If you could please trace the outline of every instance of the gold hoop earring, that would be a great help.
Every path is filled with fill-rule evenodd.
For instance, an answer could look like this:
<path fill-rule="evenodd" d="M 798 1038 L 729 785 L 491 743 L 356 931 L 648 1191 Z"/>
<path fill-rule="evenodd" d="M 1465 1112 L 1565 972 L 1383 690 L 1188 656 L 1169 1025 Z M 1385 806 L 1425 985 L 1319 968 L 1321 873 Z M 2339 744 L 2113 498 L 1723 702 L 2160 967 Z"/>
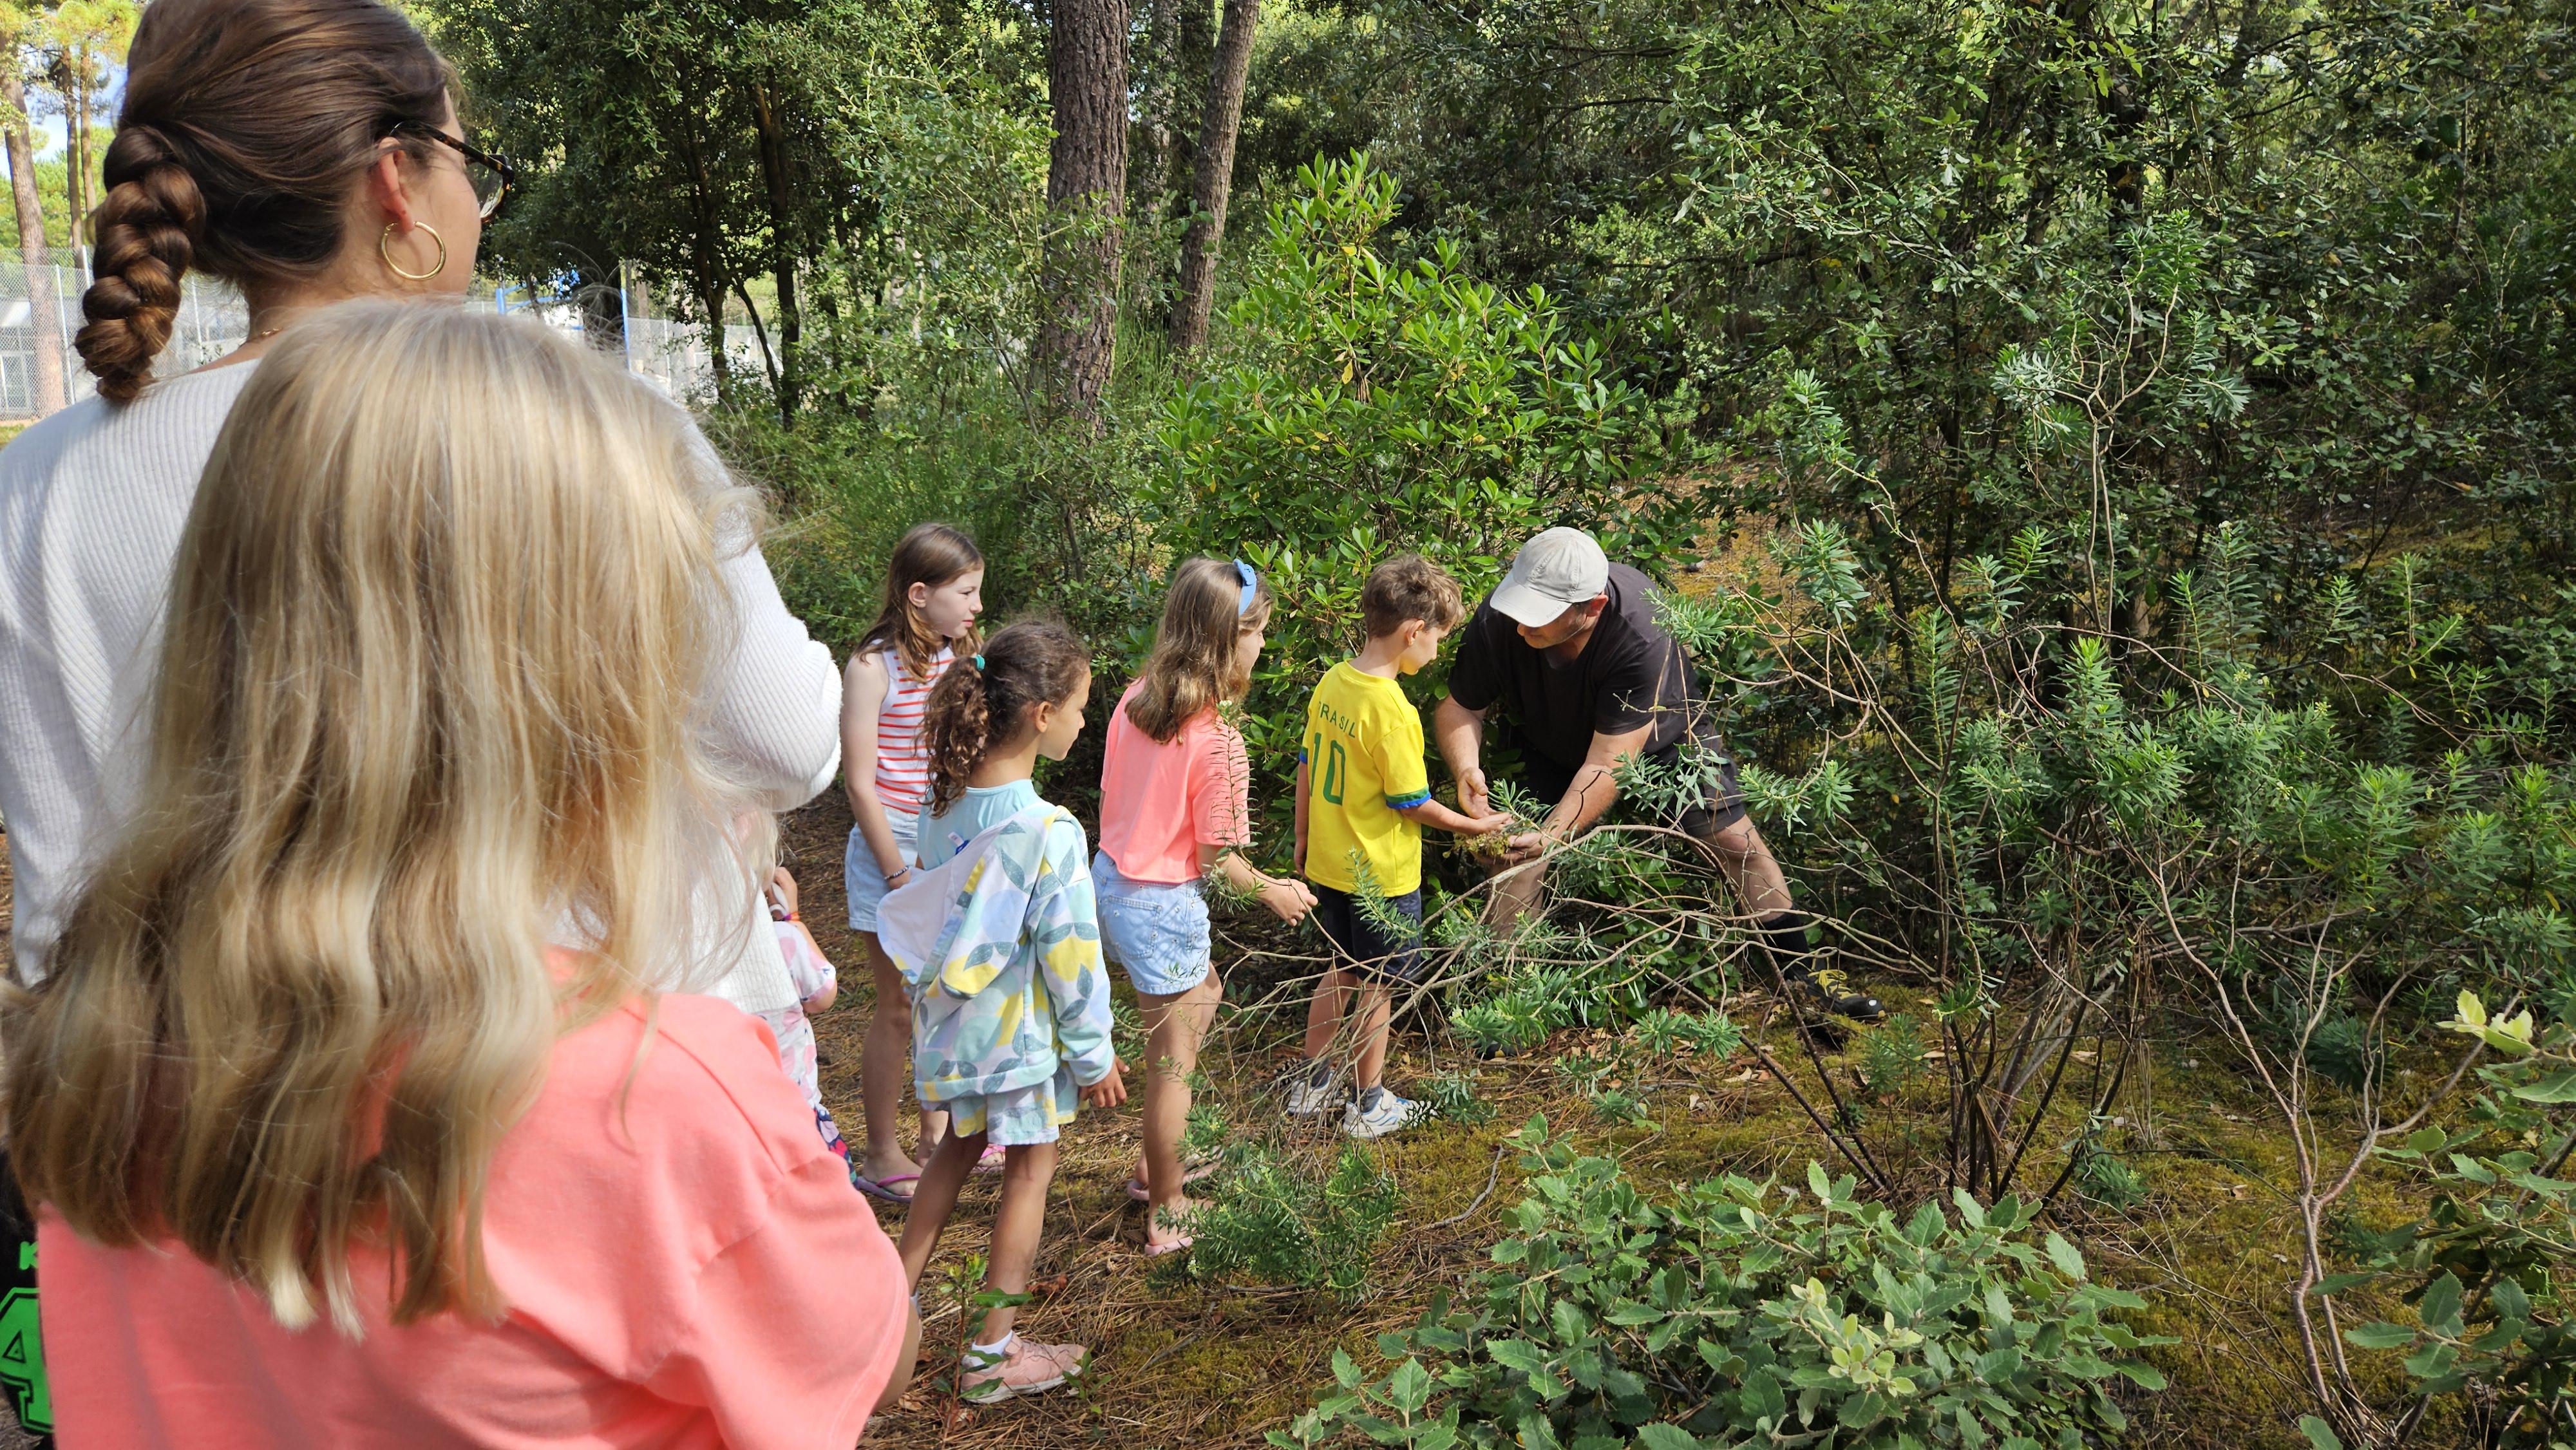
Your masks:
<path fill-rule="evenodd" d="M 415 227 L 430 234 L 438 248 L 437 260 L 431 268 L 424 272 L 415 273 L 404 270 L 390 255 L 389 244 L 397 224 L 388 222 L 380 235 L 379 246 L 380 255 L 389 269 L 399 277 L 413 281 L 427 280 L 441 274 L 448 260 L 448 250 L 440 233 L 427 222 L 415 222 Z"/>

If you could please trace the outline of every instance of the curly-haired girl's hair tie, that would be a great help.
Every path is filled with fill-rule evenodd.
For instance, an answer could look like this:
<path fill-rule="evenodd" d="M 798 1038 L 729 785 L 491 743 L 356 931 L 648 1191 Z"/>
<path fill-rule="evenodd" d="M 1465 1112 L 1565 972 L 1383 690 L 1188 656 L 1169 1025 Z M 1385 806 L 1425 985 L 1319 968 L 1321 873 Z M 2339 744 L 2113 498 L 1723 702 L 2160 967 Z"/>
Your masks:
<path fill-rule="evenodd" d="M 973 667 L 980 672 L 985 669 L 985 658 L 982 654 L 978 653 L 971 657 Z"/>

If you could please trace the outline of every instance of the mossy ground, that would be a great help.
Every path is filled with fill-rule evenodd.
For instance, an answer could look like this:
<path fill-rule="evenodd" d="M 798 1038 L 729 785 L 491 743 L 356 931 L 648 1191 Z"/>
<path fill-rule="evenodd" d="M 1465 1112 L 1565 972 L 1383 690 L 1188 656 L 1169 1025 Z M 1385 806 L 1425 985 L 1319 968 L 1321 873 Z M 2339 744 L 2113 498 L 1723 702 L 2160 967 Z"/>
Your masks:
<path fill-rule="evenodd" d="M 1411 1322 L 1434 1292 L 1473 1275 L 1518 1189 L 1518 1164 L 1497 1145 L 1535 1113 L 1622 1161 L 1643 1185 L 1679 1184 L 1726 1172 L 1801 1178 L 1810 1157 L 1842 1172 L 1821 1134 L 1748 1053 L 1723 1062 L 1683 1057 L 1658 1060 L 1642 1124 L 1608 1123 L 1552 1063 L 1602 1044 L 1570 1030 L 1530 1057 L 1474 1064 L 1479 1093 L 1497 1112 L 1480 1125 L 1434 1123 L 1373 1146 L 1401 1186 L 1403 1209 L 1378 1254 L 1370 1296 L 1348 1305 L 1329 1294 L 1195 1284 L 1176 1265 L 1150 1270 L 1138 1251 L 1144 1220 L 1121 1191 L 1138 1146 L 1136 1108 L 1086 1113 L 1068 1130 L 1039 1268 L 1069 1276 L 1066 1289 L 1023 1314 L 1022 1332 L 1089 1345 L 1095 1369 L 1080 1395 L 1056 1395 L 975 1413 L 943 1431 L 941 1397 L 923 1389 L 873 1429 L 873 1443 L 1041 1448 L 1111 1443 L 1130 1450 L 1252 1445 L 1310 1403 L 1337 1347 L 1373 1367 L 1376 1333 Z M 2150 1090 L 2128 1095 L 2145 1117 L 2111 1142 L 2148 1182 L 2148 1202 L 2118 1214 L 2067 1201 L 2055 1224 L 2080 1242 L 2099 1277 L 2150 1298 L 2137 1327 L 2177 1341 L 2149 1354 L 2173 1381 L 2164 1393 L 2130 1395 L 2134 1445 L 2219 1449 L 2304 1446 L 2294 1420 L 2310 1408 L 2290 1295 L 2299 1259 L 2293 1151 L 2274 1111 L 2245 1085 L 2219 1043 L 2178 1040 L 2157 1045 Z M 848 983 L 841 1005 L 818 1018 L 827 1096 L 856 1139 L 858 1050 L 869 1012 L 864 961 L 843 925 L 839 862 L 847 809 L 829 798 L 789 819 L 785 850 L 804 887 L 807 920 Z M 1268 990 L 1264 964 L 1239 964 L 1228 977 L 1230 1004 L 1204 1067 L 1238 1134 L 1280 1135 L 1321 1155 L 1337 1145 L 1282 1116 L 1268 1087 L 1302 1017 L 1302 998 Z M 931 1280 L 982 1247 L 994 1200 L 989 1179 L 971 1186 L 944 1240 Z M 1452 1049 L 1400 1035 L 1389 1078 L 1399 1086 L 1463 1066 Z M 2349 1211 L 2375 1223 L 2414 1211 L 2397 1183 L 2369 1173 L 2351 1196 Z M 1786 1062 L 1800 1058 L 1790 1026 L 1753 999 L 1739 1005 L 1738 1020 Z M 932 1301 L 926 1376 L 958 1332 L 956 1312 Z M 2354 1352 L 2370 1381 L 2394 1389 L 2395 1365 Z M 2070 1106 L 2048 1132 L 2071 1142 L 2080 1111 Z M 1903 1011 L 1905 983 L 1871 983 Z M 883 1212 L 889 1233 L 901 1232 L 901 1213 Z"/>

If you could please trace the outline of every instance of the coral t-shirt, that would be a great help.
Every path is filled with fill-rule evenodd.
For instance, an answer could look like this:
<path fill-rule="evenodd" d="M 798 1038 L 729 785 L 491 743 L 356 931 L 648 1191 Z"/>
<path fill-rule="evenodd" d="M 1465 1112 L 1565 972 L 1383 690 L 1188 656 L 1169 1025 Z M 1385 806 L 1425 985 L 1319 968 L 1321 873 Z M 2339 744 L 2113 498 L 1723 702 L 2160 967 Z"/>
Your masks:
<path fill-rule="evenodd" d="M 1129 719 L 1129 709 L 1141 685 L 1131 685 L 1121 698 L 1107 728 L 1101 791 L 1100 846 L 1126 879 L 1141 882 L 1180 885 L 1200 878 L 1198 847 L 1242 845 L 1251 842 L 1246 748 L 1240 733 L 1211 707 L 1188 720 L 1170 742 L 1156 742 Z"/>
<path fill-rule="evenodd" d="M 42 1331 L 62 1444 L 75 1447 L 185 1446 L 197 1450 L 633 1447 L 848 1450 L 900 1356 L 908 1295 L 898 1258 L 755 1019 L 713 998 L 669 995 L 616 1010 L 559 1041 L 538 1101 L 501 1141 L 491 1167 L 483 1234 L 490 1270 L 508 1309 L 497 1325 L 444 1314 L 398 1328 L 388 1322 L 385 1258 L 371 1251 L 352 1259 L 366 1333 L 355 1341 L 322 1322 L 300 1332 L 281 1328 L 259 1298 L 178 1246 L 108 1250 L 81 1240 L 48 1211 L 39 1231 Z"/>

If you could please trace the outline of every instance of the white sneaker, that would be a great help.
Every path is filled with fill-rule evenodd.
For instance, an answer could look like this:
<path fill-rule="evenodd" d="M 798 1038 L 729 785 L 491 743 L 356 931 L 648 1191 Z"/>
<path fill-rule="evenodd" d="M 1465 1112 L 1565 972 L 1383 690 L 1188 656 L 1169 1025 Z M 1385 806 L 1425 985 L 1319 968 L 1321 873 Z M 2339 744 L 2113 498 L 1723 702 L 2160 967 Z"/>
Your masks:
<path fill-rule="evenodd" d="M 1340 1091 L 1340 1082 L 1329 1078 L 1324 1085 L 1318 1086 L 1311 1080 L 1311 1068 L 1300 1066 L 1286 1088 L 1286 1110 L 1291 1116 L 1308 1117 L 1322 1113 L 1334 1104 Z"/>
<path fill-rule="evenodd" d="M 1376 1108 L 1364 1111 L 1356 1099 L 1345 1108 L 1343 1130 L 1348 1136 L 1359 1139 L 1374 1139 L 1398 1131 L 1419 1121 L 1428 1115 L 1424 1103 L 1403 1098 L 1389 1091 L 1379 1093 Z"/>

